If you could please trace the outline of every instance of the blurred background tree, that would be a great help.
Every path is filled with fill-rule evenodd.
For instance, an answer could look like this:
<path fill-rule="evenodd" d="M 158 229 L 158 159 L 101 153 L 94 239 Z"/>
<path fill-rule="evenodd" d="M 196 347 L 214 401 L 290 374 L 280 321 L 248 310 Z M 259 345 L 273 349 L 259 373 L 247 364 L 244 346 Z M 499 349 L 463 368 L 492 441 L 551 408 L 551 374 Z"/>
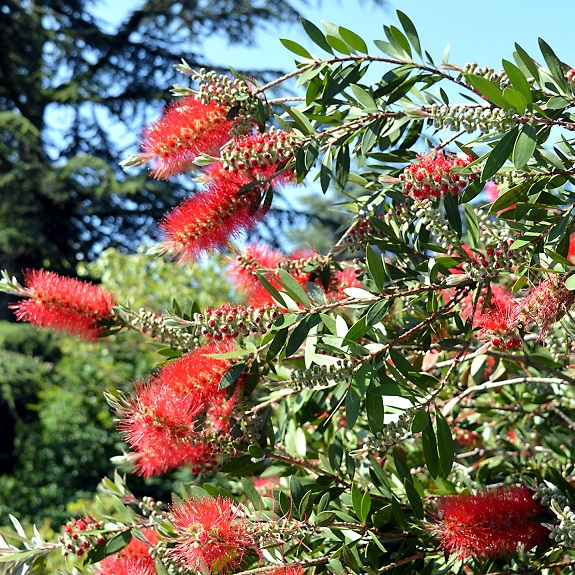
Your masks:
<path fill-rule="evenodd" d="M 1 0 L 0 11 L 0 267 L 19 277 L 23 269 L 44 267 L 74 276 L 79 262 L 85 262 L 84 273 L 103 280 L 104 286 L 132 304 L 162 309 L 176 286 L 203 306 L 219 304 L 231 294 L 219 283 L 220 269 L 174 269 L 161 260 L 151 261 L 141 253 L 128 256 L 117 251 L 134 252 L 144 240 L 153 236 L 159 218 L 190 191 L 181 180 L 167 182 L 148 179 L 146 171 L 126 174 L 117 166 L 145 123 L 156 117 L 165 104 L 169 86 L 186 80 L 173 67 L 183 57 L 194 69 L 205 65 L 217 70 L 218 62 L 208 61 L 203 52 L 203 40 L 213 34 L 223 35 L 230 44 L 252 44 L 256 28 L 297 20 L 296 0 L 236 0 L 200 1 L 144 0 L 111 30 L 96 15 L 103 3 L 96 0 Z M 14 316 L 8 308 L 9 299 L 3 293 L 0 297 L 0 329 L 0 515 L 5 519 L 9 508 L 26 522 L 48 517 L 58 520 L 66 518 L 65 504 L 92 492 L 99 479 L 111 468 L 108 457 L 119 454 L 119 443 L 101 391 L 111 380 L 129 382 L 143 376 L 157 360 L 151 350 L 138 348 L 131 334 L 118 335 L 112 349 L 81 344 L 62 336 L 48 336 L 25 325 L 13 325 Z M 272 229 L 305 221 L 305 208 L 298 214 L 279 214 L 269 222 Z M 256 74 L 263 80 L 274 78 L 281 72 L 267 69 Z M 141 292 L 143 286 L 152 287 L 147 294 Z"/>

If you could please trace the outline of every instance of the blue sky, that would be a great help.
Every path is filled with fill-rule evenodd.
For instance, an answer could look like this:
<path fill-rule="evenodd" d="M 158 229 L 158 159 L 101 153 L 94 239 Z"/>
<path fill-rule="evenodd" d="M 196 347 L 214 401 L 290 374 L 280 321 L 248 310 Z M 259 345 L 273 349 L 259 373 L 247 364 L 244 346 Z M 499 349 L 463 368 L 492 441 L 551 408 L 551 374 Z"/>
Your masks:
<path fill-rule="evenodd" d="M 367 0 L 331 0 L 309 1 L 296 0 L 296 4 L 307 19 L 319 25 L 321 20 L 327 20 L 351 29 L 361 35 L 373 49 L 373 53 L 379 53 L 371 41 L 384 38 L 382 24 L 397 24 L 395 9 L 400 9 L 412 19 L 418 30 L 423 46 L 436 61 L 440 61 L 446 44 L 451 44 L 451 62 L 461 64 L 472 61 L 500 70 L 502 58 L 511 59 L 516 41 L 536 59 L 540 58 L 536 37 L 541 36 L 552 46 L 561 59 L 575 66 L 575 58 L 572 39 L 575 8 L 574 0 L 552 0 L 546 3 L 539 0 L 483 0 L 479 2 L 456 0 L 389 0 L 386 8 L 375 7 Z M 242 68 L 280 68 L 288 70 L 293 66 L 293 57 L 279 42 L 280 37 L 292 38 L 317 52 L 298 24 L 275 25 L 258 31 L 256 46 L 249 48 L 229 47 L 225 40 L 216 36 L 205 40 L 204 52 L 211 63 Z M 142 4 L 143 0 L 104 0 L 96 13 L 113 25 L 123 13 Z"/>

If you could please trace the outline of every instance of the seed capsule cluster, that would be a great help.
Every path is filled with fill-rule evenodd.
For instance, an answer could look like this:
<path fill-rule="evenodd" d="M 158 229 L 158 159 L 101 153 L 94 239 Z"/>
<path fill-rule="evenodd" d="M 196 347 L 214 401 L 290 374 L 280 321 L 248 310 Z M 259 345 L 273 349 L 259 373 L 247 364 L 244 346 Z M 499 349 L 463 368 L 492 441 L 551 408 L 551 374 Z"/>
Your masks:
<path fill-rule="evenodd" d="M 200 70 L 191 74 L 192 78 L 198 82 L 199 86 L 196 95 L 197 98 L 205 103 L 214 102 L 230 108 L 239 107 L 242 114 L 253 117 L 257 110 L 259 99 L 245 79 L 239 79 L 226 75 L 218 74 L 214 71 L 206 71 L 203 67 Z"/>
<path fill-rule="evenodd" d="M 104 525 L 104 521 L 97 521 L 88 517 L 83 518 L 71 519 L 63 528 L 64 534 L 57 539 L 62 546 L 62 552 L 63 556 L 67 556 L 71 554 L 81 557 L 88 551 L 97 547 L 104 545 L 106 542 L 104 536 L 97 531 L 103 529 Z"/>
<path fill-rule="evenodd" d="M 434 128 L 439 129 L 445 128 L 454 131 L 464 130 L 468 133 L 472 133 L 477 131 L 484 134 L 494 132 L 503 133 L 516 126 L 516 112 L 511 108 L 507 110 L 497 108 L 478 105 L 465 105 L 461 104 L 449 105 L 444 105 L 432 104 L 429 109 L 429 113 L 431 116 L 431 122 Z"/>
<path fill-rule="evenodd" d="M 328 366 L 315 364 L 307 369 L 299 369 L 292 371 L 289 385 L 296 390 L 300 391 L 304 389 L 312 389 L 332 386 L 342 382 L 347 382 L 351 380 L 357 366 L 357 361 L 346 359 L 339 359 L 336 363 Z"/>
<path fill-rule="evenodd" d="M 457 79 L 461 79 L 461 75 L 468 74 L 471 74 L 482 77 L 492 82 L 502 90 L 509 85 L 509 80 L 505 71 L 501 70 L 496 72 L 493 68 L 485 66 L 486 67 L 480 67 L 476 62 L 472 62 L 464 65 L 464 66 L 461 70 L 461 74 Z"/>
<path fill-rule="evenodd" d="M 200 341 L 197 336 L 179 327 L 168 325 L 164 317 L 157 313 L 140 308 L 135 316 L 131 320 L 132 326 L 144 333 L 157 340 L 181 351 L 188 351 L 200 346 Z"/>
<path fill-rule="evenodd" d="M 372 436 L 368 436 L 365 440 L 364 445 L 368 452 L 372 454 L 378 454 L 385 453 L 388 448 L 402 440 L 409 432 L 415 411 L 413 408 L 408 408 L 399 416 L 398 420 L 385 425 L 383 431 L 379 432 Z"/>
<path fill-rule="evenodd" d="M 296 135 L 271 128 L 267 133 L 247 136 L 233 140 L 231 145 L 222 150 L 222 160 L 224 169 L 232 171 L 253 168 L 262 168 L 268 166 L 283 167 L 294 157 L 300 145 Z"/>

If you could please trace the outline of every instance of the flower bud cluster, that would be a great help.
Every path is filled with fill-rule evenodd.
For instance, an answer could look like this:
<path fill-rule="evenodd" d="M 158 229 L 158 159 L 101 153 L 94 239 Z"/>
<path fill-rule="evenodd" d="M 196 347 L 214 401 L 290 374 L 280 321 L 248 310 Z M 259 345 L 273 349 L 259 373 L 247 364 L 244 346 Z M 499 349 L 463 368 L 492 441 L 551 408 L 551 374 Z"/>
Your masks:
<path fill-rule="evenodd" d="M 444 248 L 460 244 L 460 239 L 456 233 L 442 217 L 440 212 L 431 200 L 423 200 L 414 206 L 416 209 L 415 216 L 420 219 L 422 223 L 436 238 L 439 244 Z"/>
<path fill-rule="evenodd" d="M 142 514 L 147 517 L 155 517 L 161 514 L 161 510 L 163 506 L 163 502 L 154 500 L 152 497 L 146 495 L 138 502 L 138 506 Z"/>
<path fill-rule="evenodd" d="M 563 364 L 565 361 L 569 351 L 566 347 L 564 340 L 553 337 L 548 337 L 545 342 L 545 346 L 554 361 L 559 364 Z"/>
<path fill-rule="evenodd" d="M 192 78 L 198 82 L 199 86 L 196 96 L 197 99 L 205 103 L 213 102 L 230 108 L 239 107 L 241 114 L 250 117 L 254 117 L 256 113 L 259 99 L 253 90 L 246 80 L 232 77 L 226 75 L 218 74 L 214 71 L 206 71 L 203 67 L 199 71 L 195 71 L 191 74 Z"/>
<path fill-rule="evenodd" d="M 104 545 L 106 541 L 102 534 L 96 531 L 103 529 L 104 521 L 96 521 L 86 516 L 85 518 L 71 519 L 63 528 L 64 535 L 59 536 L 58 540 L 62 547 L 62 554 L 66 556 L 73 554 L 79 557 L 83 556 L 86 552 L 99 546 Z"/>
<path fill-rule="evenodd" d="M 448 105 L 432 104 L 429 109 L 429 114 L 431 115 L 434 128 L 439 129 L 446 128 L 453 131 L 459 131 L 463 129 L 468 133 L 472 133 L 476 131 L 483 133 L 490 133 L 494 131 L 499 133 L 503 133 L 516 126 L 516 112 L 512 109 L 506 110 L 499 108 L 493 108 L 485 106 L 472 106 L 460 104 Z"/>
<path fill-rule="evenodd" d="M 509 85 L 509 81 L 508 77 L 504 69 L 497 72 L 492 68 L 486 66 L 480 68 L 476 62 L 472 62 L 464 65 L 461 71 L 461 74 L 471 74 L 482 77 L 492 82 L 502 90 Z"/>
<path fill-rule="evenodd" d="M 575 548 L 575 512 L 569 506 L 565 506 L 562 511 L 555 511 L 561 522 L 554 527 L 550 534 L 550 538 L 554 541 L 568 548 Z"/>
<path fill-rule="evenodd" d="M 314 253 L 303 257 L 295 257 L 292 259 L 285 259 L 277 264 L 277 269 L 283 269 L 297 278 L 298 276 L 303 275 L 309 272 L 311 267 L 315 268 L 324 263 L 326 257 L 321 254 Z"/>
<path fill-rule="evenodd" d="M 409 408 L 400 415 L 398 420 L 385 425 L 383 431 L 377 433 L 373 436 L 368 436 L 365 440 L 364 445 L 368 452 L 372 454 L 384 453 L 390 447 L 404 439 L 409 433 L 412 419 L 415 414 L 414 408 Z"/>
<path fill-rule="evenodd" d="M 206 308 L 204 312 L 194 314 L 195 332 L 195 337 L 203 336 L 217 341 L 234 339 L 241 335 L 244 336 L 267 333 L 271 328 L 274 320 L 279 316 L 280 312 L 276 306 L 248 307 L 225 304 L 216 309 Z"/>
<path fill-rule="evenodd" d="M 572 83 L 575 82 L 575 69 L 571 68 L 565 73 L 564 77 L 567 81 Z"/>
<path fill-rule="evenodd" d="M 276 130 L 272 127 L 269 131 L 263 134 L 251 135 L 236 139 L 229 146 L 222 149 L 222 156 L 223 168 L 230 171 L 243 170 L 251 168 L 261 168 L 267 166 L 283 167 L 295 156 L 300 144 L 296 135 L 292 133 L 287 133 L 280 130 Z"/>
<path fill-rule="evenodd" d="M 429 152 L 431 153 L 418 155 L 417 161 L 406 167 L 399 178 L 403 184 L 404 194 L 410 196 L 417 201 L 426 199 L 443 197 L 450 193 L 456 195 L 478 176 L 473 173 L 466 175 L 450 172 L 455 167 L 465 167 L 474 159 L 470 156 L 463 158 L 449 154 Z"/>
<path fill-rule="evenodd" d="M 317 528 L 313 525 L 304 521 L 300 521 L 290 518 L 289 520 L 279 521 L 260 522 L 256 530 L 253 531 L 252 536 L 259 547 L 264 548 L 270 544 L 270 541 L 285 542 L 300 541 L 314 534 Z"/>
<path fill-rule="evenodd" d="M 569 506 L 569 500 L 559 492 L 555 486 L 544 483 L 542 483 L 537 486 L 537 491 L 534 495 L 534 499 L 540 500 L 541 504 L 547 507 L 552 507 L 552 503 L 559 508 L 562 509 Z"/>
<path fill-rule="evenodd" d="M 153 338 L 174 348 L 184 351 L 188 351 L 200 346 L 200 342 L 197 336 L 186 331 L 182 328 L 168 325 L 164 317 L 157 313 L 140 308 L 135 317 L 131 319 L 132 326 Z"/>
<path fill-rule="evenodd" d="M 342 382 L 349 382 L 353 376 L 359 360 L 343 359 L 339 359 L 336 363 L 328 366 L 313 364 L 310 368 L 293 370 L 289 381 L 284 383 L 289 383 L 291 387 L 298 391 L 305 389 L 313 389 L 317 388 L 330 387 Z"/>
<path fill-rule="evenodd" d="M 488 278 L 495 278 L 502 272 L 509 272 L 515 267 L 525 262 L 527 258 L 526 253 L 511 249 L 512 240 L 502 240 L 501 242 L 490 246 L 485 249 L 485 253 L 479 253 L 474 255 L 470 262 L 466 262 L 463 267 L 466 274 L 470 277 L 478 281 L 482 281 Z"/>

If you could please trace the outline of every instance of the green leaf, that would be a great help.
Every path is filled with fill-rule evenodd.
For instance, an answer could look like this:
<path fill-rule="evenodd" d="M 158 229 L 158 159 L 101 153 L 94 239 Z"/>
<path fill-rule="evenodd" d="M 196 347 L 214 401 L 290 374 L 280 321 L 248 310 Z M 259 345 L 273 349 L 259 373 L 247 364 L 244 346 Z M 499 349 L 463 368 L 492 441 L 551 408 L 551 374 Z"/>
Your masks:
<path fill-rule="evenodd" d="M 369 244 L 366 248 L 366 261 L 369 273 L 381 293 L 385 285 L 385 273 L 381 258 Z"/>
<path fill-rule="evenodd" d="M 119 533 L 107 542 L 105 546 L 105 555 L 109 555 L 117 553 L 126 547 L 131 540 L 132 536 L 131 531 L 125 531 L 120 533 Z"/>
<path fill-rule="evenodd" d="M 266 290 L 281 306 L 286 308 L 288 307 L 285 301 L 276 287 L 267 280 L 262 273 L 256 271 L 256 274 L 259 280 L 262 284 Z"/>
<path fill-rule="evenodd" d="M 542 38 L 538 38 L 539 47 L 547 64 L 553 78 L 558 86 L 566 90 L 567 88 L 566 82 L 564 76 L 562 64 L 552 49 Z"/>
<path fill-rule="evenodd" d="M 311 299 L 313 304 L 318 305 L 325 305 L 327 302 L 325 293 L 321 286 L 314 282 L 308 282 L 306 286 L 306 291 Z"/>
<path fill-rule="evenodd" d="M 352 52 L 346 42 L 337 36 L 329 34 L 326 34 L 325 38 L 329 45 L 337 51 L 343 54 L 348 55 Z"/>
<path fill-rule="evenodd" d="M 305 31 L 312 41 L 317 45 L 328 53 L 333 54 L 333 51 L 330 46 L 327 42 L 324 35 L 321 31 L 316 25 L 302 17 L 300 17 L 300 21 Z"/>
<path fill-rule="evenodd" d="M 280 38 L 280 42 L 290 51 L 303 58 L 312 59 L 312 55 L 302 46 L 294 41 L 290 40 L 291 39 Z"/>
<path fill-rule="evenodd" d="M 435 434 L 432 426 L 430 425 L 422 431 L 422 442 L 424 455 L 427 467 L 431 477 L 436 478 L 439 473 L 439 458 Z"/>
<path fill-rule="evenodd" d="M 369 326 L 366 325 L 366 319 L 364 315 L 349 329 L 345 336 L 344 343 L 349 342 L 355 342 L 365 335 L 365 333 L 369 330 Z"/>
<path fill-rule="evenodd" d="M 575 291 L 575 275 L 570 275 L 565 282 L 565 288 L 570 291 Z"/>
<path fill-rule="evenodd" d="M 481 180 L 486 181 L 494 175 L 505 163 L 511 154 L 513 150 L 515 142 L 518 136 L 518 128 L 516 127 L 504 135 L 495 146 L 489 155 L 482 171 Z"/>
<path fill-rule="evenodd" d="M 391 43 L 381 40 L 374 40 L 374 44 L 384 53 L 394 58 L 400 59 L 404 57 L 404 55 L 394 47 Z"/>
<path fill-rule="evenodd" d="M 502 91 L 495 84 L 483 77 L 470 74 L 465 74 L 465 78 L 470 85 L 477 90 L 478 93 L 488 99 L 493 104 L 503 109 L 509 109 L 510 105 L 504 96 Z"/>
<path fill-rule="evenodd" d="M 533 102 L 531 88 L 525 76 L 521 70 L 511 62 L 504 59 L 502 62 L 504 69 L 515 90 L 523 96 L 528 106 L 532 106 Z"/>
<path fill-rule="evenodd" d="M 346 420 L 348 429 L 352 429 L 357 421 L 360 412 L 361 400 L 365 394 L 369 381 L 372 369 L 370 362 L 365 362 L 354 374 L 351 384 L 348 389 L 346 400 Z"/>
<path fill-rule="evenodd" d="M 518 114 L 522 115 L 525 113 L 527 106 L 527 102 L 523 95 L 517 91 L 510 87 L 506 87 L 503 91 L 503 95 L 507 101 L 508 101 Z"/>
<path fill-rule="evenodd" d="M 290 336 L 285 349 L 285 357 L 288 357 L 297 351 L 305 340 L 310 331 L 314 326 L 319 324 L 321 320 L 319 314 L 313 314 L 307 316 L 299 323 Z"/>
<path fill-rule="evenodd" d="M 519 201 L 524 198 L 528 190 L 530 189 L 532 182 L 526 180 L 511 188 L 499 196 L 491 206 L 488 213 L 493 214 L 505 209 L 515 204 Z"/>
<path fill-rule="evenodd" d="M 422 52 L 419 37 L 416 29 L 414 25 L 407 15 L 401 11 L 397 9 L 397 15 L 400 22 L 405 32 L 407 37 L 411 43 L 418 55 L 422 58 Z"/>
<path fill-rule="evenodd" d="M 431 425 L 431 419 L 428 412 L 425 408 L 420 408 L 416 413 L 411 423 L 411 430 L 413 433 L 417 433 L 421 432 L 425 429 Z"/>
<path fill-rule="evenodd" d="M 384 419 L 384 412 L 383 397 L 379 394 L 372 393 L 368 391 L 365 397 L 365 403 L 369 428 L 373 434 L 383 431 Z"/>
<path fill-rule="evenodd" d="M 314 521 L 315 525 L 321 526 L 323 527 L 331 525 L 337 518 L 336 513 L 332 511 L 325 510 L 320 512 L 316 516 Z"/>
<path fill-rule="evenodd" d="M 462 232 L 462 225 L 458 202 L 457 197 L 451 194 L 449 194 L 444 197 L 444 201 L 445 213 L 449 225 L 453 231 L 455 231 L 458 237 L 461 238 Z"/>
<path fill-rule="evenodd" d="M 530 124 L 524 124 L 515 143 L 512 156 L 513 162 L 516 169 L 522 168 L 532 157 L 537 145 L 537 133 L 535 127 Z"/>
<path fill-rule="evenodd" d="M 299 282 L 285 270 L 280 268 L 277 271 L 282 286 L 288 295 L 293 299 L 306 307 L 312 307 L 312 303 L 307 294 Z"/>
<path fill-rule="evenodd" d="M 361 507 L 362 493 L 359 487 L 356 483 L 353 483 L 351 487 L 351 496 L 353 509 L 357 516 L 361 521 Z"/>
<path fill-rule="evenodd" d="M 256 510 L 260 510 L 262 505 L 261 498 L 258 492 L 255 488 L 252 481 L 245 478 L 241 478 L 241 481 L 245 494 L 252 504 Z"/>
<path fill-rule="evenodd" d="M 273 360 L 280 352 L 284 345 L 287 340 L 288 334 L 288 330 L 289 329 L 285 328 L 277 332 L 273 340 L 268 349 L 266 356 L 266 361 L 269 362 Z"/>
<path fill-rule="evenodd" d="M 470 204 L 466 203 L 464 206 L 464 213 L 466 222 L 467 230 L 467 237 L 471 248 L 477 248 L 479 241 L 479 221 L 476 214 L 474 209 Z"/>
<path fill-rule="evenodd" d="M 387 314 L 391 305 L 391 300 L 383 300 L 376 303 L 370 307 L 365 317 L 365 322 L 367 326 L 371 326 L 376 324 L 382 320 Z"/>
<path fill-rule="evenodd" d="M 536 63 L 527 53 L 522 47 L 515 43 L 516 52 L 514 53 L 514 57 L 518 63 L 518 64 L 522 63 L 532 75 L 534 79 L 538 82 L 540 82 L 539 67 Z"/>
<path fill-rule="evenodd" d="M 408 499 L 415 515 L 419 519 L 424 519 L 425 513 L 422 500 L 414 485 L 411 480 L 405 480 L 404 485 Z"/>
<path fill-rule="evenodd" d="M 304 135 L 315 135 L 315 130 L 313 126 L 308 119 L 298 108 L 280 103 L 281 106 L 295 121 Z"/>
<path fill-rule="evenodd" d="M 234 384 L 240 377 L 243 374 L 247 364 L 243 362 L 239 362 L 231 367 L 224 375 L 221 380 L 219 384 L 218 389 L 224 389 Z"/>
<path fill-rule="evenodd" d="M 407 38 L 400 29 L 394 26 L 390 26 L 389 30 L 391 34 L 390 42 L 396 41 L 394 42 L 411 58 L 412 54 L 411 47 L 409 42 Z"/>
<path fill-rule="evenodd" d="M 325 195 L 329 187 L 331 181 L 332 173 L 332 157 L 330 152 L 328 151 L 323 156 L 320 168 L 320 182 L 322 191 Z"/>
<path fill-rule="evenodd" d="M 374 148 L 378 141 L 380 130 L 381 125 L 379 120 L 375 120 L 366 126 L 361 139 L 361 154 L 366 155 Z"/>
<path fill-rule="evenodd" d="M 444 476 L 447 477 L 451 471 L 454 460 L 454 444 L 450 428 L 442 414 L 438 411 L 436 412 L 437 441 L 440 466 Z"/>
<path fill-rule="evenodd" d="M 548 100 L 547 105 L 547 109 L 564 109 L 572 105 L 571 101 L 561 96 L 553 96 Z"/>
<path fill-rule="evenodd" d="M 339 26 L 338 31 L 341 38 L 346 42 L 349 47 L 358 52 L 364 53 L 368 54 L 368 49 L 365 42 L 359 35 L 352 31 L 346 28 Z"/>
<path fill-rule="evenodd" d="M 362 523 L 365 524 L 369 515 L 371 508 L 371 498 L 370 494 L 368 490 L 366 490 L 362 497 L 361 502 L 360 509 L 360 513 L 359 517 Z"/>

